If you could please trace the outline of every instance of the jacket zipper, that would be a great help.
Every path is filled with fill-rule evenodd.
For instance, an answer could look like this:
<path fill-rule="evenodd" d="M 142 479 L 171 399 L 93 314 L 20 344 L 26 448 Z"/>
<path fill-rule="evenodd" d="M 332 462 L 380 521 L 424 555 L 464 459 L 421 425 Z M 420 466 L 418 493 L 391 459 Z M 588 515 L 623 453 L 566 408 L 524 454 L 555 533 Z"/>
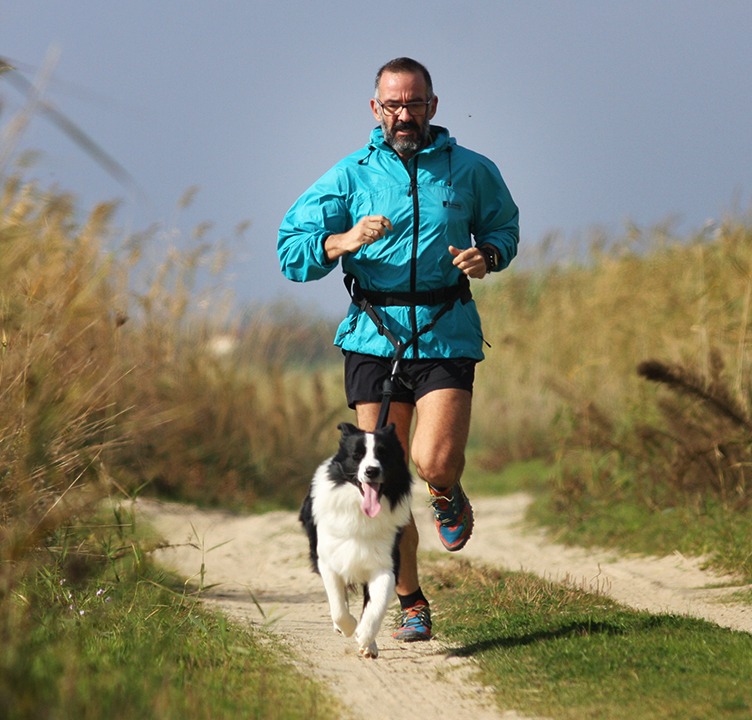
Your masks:
<path fill-rule="evenodd" d="M 417 292 L 417 262 L 419 239 L 419 232 L 420 212 L 417 183 L 418 161 L 418 155 L 415 155 L 412 160 L 413 164 L 412 172 L 407 164 L 406 166 L 410 175 L 410 188 L 407 195 L 412 198 L 413 210 L 413 231 L 411 261 L 410 288 L 412 292 Z M 413 336 L 418 332 L 416 306 L 410 307 L 410 318 Z M 417 337 L 412 347 L 413 359 L 418 359 L 418 341 Z"/>

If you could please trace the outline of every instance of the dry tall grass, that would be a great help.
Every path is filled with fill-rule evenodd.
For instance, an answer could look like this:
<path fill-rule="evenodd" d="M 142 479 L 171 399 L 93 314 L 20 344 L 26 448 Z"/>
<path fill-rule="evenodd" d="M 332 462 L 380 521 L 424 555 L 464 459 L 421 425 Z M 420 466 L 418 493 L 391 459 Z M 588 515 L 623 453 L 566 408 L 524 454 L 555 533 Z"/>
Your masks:
<path fill-rule="evenodd" d="M 330 386 L 338 381 L 322 365 L 322 333 L 329 338 L 332 330 L 312 317 L 305 328 L 275 309 L 273 321 L 260 313 L 233 319 L 220 298 L 205 294 L 198 313 L 197 277 L 206 267 L 221 268 L 221 256 L 202 241 L 206 227 L 195 230 L 192 244 L 182 239 L 183 251 L 167 248 L 162 262 L 152 267 L 139 259 L 142 248 L 164 242 L 164 237 L 117 238 L 112 228 L 115 205 L 103 203 L 82 221 L 72 196 L 39 187 L 10 171 L 19 139 L 34 112 L 41 112 L 108 173 L 130 185 L 128 174 L 74 123 L 41 98 L 49 67 L 33 85 L 0 57 L 0 73 L 28 96 L 24 109 L 3 127 L 0 151 L 0 627 L 0 715 L 18 717 L 61 712 L 80 697 L 89 712 L 101 715 L 109 700 L 89 697 L 94 686 L 60 639 L 71 618 L 85 612 L 77 604 L 90 577 L 102 578 L 105 565 L 119 584 L 126 555 L 140 580 L 149 574 L 131 522 L 117 502 L 112 503 L 111 519 L 103 524 L 95 514 L 105 498 L 124 499 L 141 492 L 158 492 L 189 500 L 255 509 L 267 501 L 297 506 L 316 458 L 328 451 L 342 402 Z M 115 610 L 113 617 L 134 623 L 124 634 L 142 634 L 144 628 L 128 609 L 121 618 Z M 97 637 L 97 628 L 77 625 L 82 643 Z M 145 267 L 153 272 L 144 283 L 134 276 Z M 192 661 L 206 648 L 191 646 Z M 116 677 L 118 696 L 122 697 L 121 675 Z M 107 636 L 116 648 L 118 639 L 108 630 Z M 63 710 L 51 706 L 51 698 L 63 704 Z M 135 579 L 122 584 L 136 591 Z M 166 683 L 161 667 L 156 683 Z M 139 681 L 125 683 L 140 692 Z"/>
<path fill-rule="evenodd" d="M 750 305 L 752 297 L 752 228 L 739 220 L 719 225 L 711 238 L 703 234 L 689 240 L 668 242 L 662 233 L 631 233 L 608 252 L 594 251 L 582 265 L 543 267 L 537 272 L 508 274 L 479 297 L 488 339 L 494 346 L 480 369 L 473 435 L 490 463 L 545 453 L 572 466 L 560 493 L 571 499 L 584 492 L 609 492 L 618 500 L 619 475 L 628 472 L 638 479 L 646 502 L 667 505 L 693 494 L 715 493 L 738 508 L 749 505 L 752 450 L 748 436 L 750 411 Z"/>
<path fill-rule="evenodd" d="M 112 434 L 118 411 L 114 394 L 120 370 L 110 348 L 117 344 L 118 327 L 111 311 L 113 269 L 100 247 L 103 230 L 112 208 L 103 204 L 95 210 L 83 228 L 71 229 L 72 204 L 69 197 L 46 195 L 13 179 L 4 185 L 0 212 L 0 331 L 3 341 L 0 371 L 0 509 L 3 522 L 3 553 L 15 553 L 9 538 L 25 532 L 42 535 L 74 506 L 89 498 L 88 487 L 99 485 L 108 452 L 120 440 Z"/>
<path fill-rule="evenodd" d="M 200 314 L 192 308 L 192 290 L 203 252 L 170 253 L 143 291 L 133 292 L 134 255 L 109 249 L 116 242 L 110 225 L 115 206 L 102 203 L 81 223 L 73 199 L 12 177 L 5 180 L 0 197 L 0 533 L 0 644 L 10 665 L 23 637 L 24 604 L 17 590 L 24 577 L 46 564 L 70 561 L 78 548 L 88 562 L 91 547 L 69 548 L 61 540 L 72 526 L 87 520 L 104 497 L 126 498 L 141 492 L 158 492 L 183 499 L 252 509 L 271 502 L 297 506 L 316 461 L 332 447 L 338 415 L 344 411 L 337 373 L 307 363 L 306 349 L 325 345 L 317 339 L 322 332 L 330 344 L 331 330 L 316 320 L 300 329 L 290 320 L 276 324 L 261 313 L 233 320 L 218 302 Z"/>

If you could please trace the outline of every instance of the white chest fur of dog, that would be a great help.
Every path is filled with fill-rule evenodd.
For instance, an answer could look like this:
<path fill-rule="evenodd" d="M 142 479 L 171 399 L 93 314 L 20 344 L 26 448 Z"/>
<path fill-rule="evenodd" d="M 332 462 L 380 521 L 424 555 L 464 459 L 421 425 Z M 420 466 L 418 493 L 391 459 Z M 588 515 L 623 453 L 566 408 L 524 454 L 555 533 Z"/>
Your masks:
<path fill-rule="evenodd" d="M 338 451 L 317 469 L 300 512 L 300 519 L 308 535 L 313 569 L 321 575 L 326 592 L 335 629 L 347 636 L 355 635 L 361 656 L 375 658 L 378 654 L 376 638 L 393 595 L 399 567 L 399 538 L 410 517 L 412 479 L 407 467 L 402 447 L 392 425 L 371 433 L 365 432 L 348 423 L 338 426 L 342 434 Z M 359 622 L 349 610 L 347 588 L 358 585 L 364 588 L 364 606 Z"/>

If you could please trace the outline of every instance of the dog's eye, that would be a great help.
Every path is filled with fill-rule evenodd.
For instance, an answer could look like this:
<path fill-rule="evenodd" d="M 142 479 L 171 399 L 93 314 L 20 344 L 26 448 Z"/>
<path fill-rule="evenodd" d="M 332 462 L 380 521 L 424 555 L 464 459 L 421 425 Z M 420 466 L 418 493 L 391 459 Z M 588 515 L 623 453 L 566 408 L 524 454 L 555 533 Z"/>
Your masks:
<path fill-rule="evenodd" d="M 365 455 L 365 451 L 363 450 L 355 450 L 353 454 L 353 459 L 357 462 L 361 461 Z"/>

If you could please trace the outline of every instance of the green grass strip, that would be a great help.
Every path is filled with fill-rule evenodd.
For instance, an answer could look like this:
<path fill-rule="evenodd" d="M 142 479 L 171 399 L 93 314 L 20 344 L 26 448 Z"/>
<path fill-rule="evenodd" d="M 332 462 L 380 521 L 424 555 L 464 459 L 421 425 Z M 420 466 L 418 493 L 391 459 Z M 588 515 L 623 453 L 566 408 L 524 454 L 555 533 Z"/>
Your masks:
<path fill-rule="evenodd" d="M 434 606 L 436 627 L 443 639 L 452 643 L 456 655 L 472 657 L 479 663 L 481 681 L 495 690 L 499 708 L 564 720 L 631 720 L 698 719 L 716 718 L 748 720 L 752 714 L 752 635 L 723 629 L 700 620 L 630 610 L 602 596 L 521 573 L 508 573 L 476 568 L 462 561 L 447 561 L 431 568 L 428 582 Z"/>
<path fill-rule="evenodd" d="M 223 616 L 206 611 L 196 600 L 170 590 L 162 577 L 149 567 L 139 576 L 114 582 L 95 577 L 71 586 L 63 577 L 39 576 L 17 595 L 18 608 L 27 610 L 16 618 L 12 641 L 0 648 L 0 717 L 7 720 L 120 719 L 124 720 L 258 718 L 287 720 L 338 717 L 334 704 L 316 685 L 295 672 L 291 661 L 260 632 L 231 625 Z"/>

